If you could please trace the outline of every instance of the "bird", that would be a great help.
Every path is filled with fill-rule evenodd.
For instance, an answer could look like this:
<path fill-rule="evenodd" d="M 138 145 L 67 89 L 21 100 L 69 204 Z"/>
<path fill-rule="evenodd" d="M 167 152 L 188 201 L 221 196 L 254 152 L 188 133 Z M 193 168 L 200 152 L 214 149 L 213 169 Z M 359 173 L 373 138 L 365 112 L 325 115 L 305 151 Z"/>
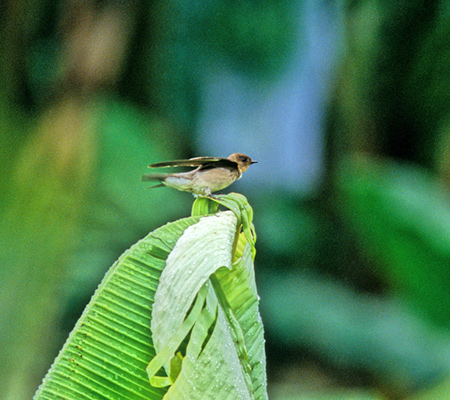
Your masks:
<path fill-rule="evenodd" d="M 148 166 L 150 168 L 183 167 L 197 167 L 189 172 L 174 173 L 146 174 L 142 176 L 142 181 L 156 180 L 162 183 L 149 188 L 154 188 L 166 186 L 174 188 L 181 191 L 191 192 L 195 197 L 202 196 L 208 197 L 214 192 L 224 189 L 240 178 L 250 165 L 258 162 L 246 155 L 241 153 L 234 153 L 226 158 L 214 157 L 197 157 L 184 160 L 176 160 L 156 163 Z"/>

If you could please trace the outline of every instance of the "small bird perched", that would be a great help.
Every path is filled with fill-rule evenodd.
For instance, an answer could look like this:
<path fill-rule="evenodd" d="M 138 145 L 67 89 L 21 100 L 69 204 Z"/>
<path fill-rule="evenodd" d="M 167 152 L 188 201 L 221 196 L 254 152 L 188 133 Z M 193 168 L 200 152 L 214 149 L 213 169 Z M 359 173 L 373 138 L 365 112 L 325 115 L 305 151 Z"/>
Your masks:
<path fill-rule="evenodd" d="M 177 160 L 152 164 L 148 166 L 149 168 L 180 167 L 198 167 L 188 172 L 160 174 L 147 174 L 142 176 L 142 181 L 154 180 L 161 181 L 161 184 L 150 187 L 153 188 L 167 186 L 183 191 L 191 192 L 195 197 L 199 196 L 210 196 L 212 192 L 216 192 L 229 186 L 236 180 L 241 178 L 243 172 L 245 172 L 250 165 L 257 162 L 253 160 L 247 155 L 240 153 L 233 153 L 228 158 L 210 157 L 198 157 L 185 160 Z"/>

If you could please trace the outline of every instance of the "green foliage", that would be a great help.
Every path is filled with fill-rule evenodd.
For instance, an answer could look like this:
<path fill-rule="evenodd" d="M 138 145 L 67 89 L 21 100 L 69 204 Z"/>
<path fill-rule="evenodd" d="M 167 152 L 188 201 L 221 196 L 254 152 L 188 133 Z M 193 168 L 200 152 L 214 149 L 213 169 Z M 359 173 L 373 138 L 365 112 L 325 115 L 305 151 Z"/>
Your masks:
<path fill-rule="evenodd" d="M 160 274 L 165 264 L 165 259 L 187 227 L 198 222 L 197 216 L 168 224 L 151 233 L 122 255 L 106 275 L 49 372 L 42 385 L 36 394 L 35 399 L 51 399 L 58 395 L 66 398 L 81 399 L 128 398 L 139 399 L 162 398 L 163 391 L 151 387 L 146 376 L 145 367 L 154 353 L 149 327 L 151 309 Z"/>
<path fill-rule="evenodd" d="M 215 199 L 198 199 L 193 207 L 195 215 L 166 225 L 151 233 L 123 254 L 106 275 L 36 394 L 35 399 L 50 399 L 56 394 L 68 398 L 106 398 L 161 399 L 166 391 L 160 388 L 170 383 L 167 396 L 190 399 L 220 398 L 267 399 L 263 329 L 258 311 L 258 298 L 254 279 L 253 258 L 254 236 L 251 208 L 242 195 L 232 194 Z M 209 215 L 214 206 L 206 202 L 217 202 L 230 205 L 233 210 Z M 163 366 L 168 377 L 154 377 Z M 146 379 L 145 367 L 152 358 L 147 370 L 151 380 Z M 201 217 L 206 208 L 209 214 Z"/>
<path fill-rule="evenodd" d="M 293 27 L 295 27 L 293 5 L 288 1 L 279 1 L 275 2 L 264 0 L 256 2 L 250 1 L 243 1 L 237 2 L 229 1 L 215 1 L 201 27 L 201 38 L 218 54 L 234 67 L 247 73 L 272 75 L 280 69 L 291 52 Z M 211 33 L 208 35 L 204 35 L 205 30 Z"/>
<path fill-rule="evenodd" d="M 163 190 L 148 193 L 138 178 L 151 161 L 170 158 L 174 155 L 164 144 L 172 132 L 154 116 L 144 115 L 141 110 L 117 100 L 99 97 L 83 104 L 73 99 L 54 106 L 38 118 L 30 135 L 16 151 L 14 164 L 10 167 L 9 185 L 5 183 L 0 221 L 0 281 L 3 287 L 0 292 L 1 336 L 5 343 L 0 374 L 0 384 L 11 399 L 29 398 L 60 347 L 67 333 L 61 333 L 63 316 L 66 324 L 72 326 L 81 311 L 80 305 L 86 303 L 106 270 L 122 251 L 144 234 L 148 229 L 180 216 L 183 195 Z M 162 207 L 170 201 L 173 207 Z"/>
<path fill-rule="evenodd" d="M 421 391 L 415 395 L 407 399 L 410 400 L 425 400 L 446 399 L 450 391 L 450 378 L 448 377 L 444 381 L 437 384 L 431 387 L 432 388 L 425 389 Z"/>
<path fill-rule="evenodd" d="M 351 391 L 343 390 L 341 391 L 337 391 L 334 393 L 329 393 L 325 391 L 311 394 L 302 394 L 301 400 L 384 400 L 385 398 L 378 395 L 363 391 Z M 294 394 L 290 396 L 283 394 L 280 396 L 274 396 L 272 400 L 298 400 L 299 396 Z"/>
<path fill-rule="evenodd" d="M 429 175 L 419 168 L 374 160 L 367 157 L 360 156 L 347 159 L 341 166 L 337 182 L 341 210 L 360 238 L 360 242 L 371 256 L 377 259 L 385 277 L 403 297 L 407 299 L 423 317 L 440 326 L 449 327 L 450 317 L 450 295 L 448 289 L 448 266 L 450 262 L 450 210 L 446 193 L 442 186 Z"/>

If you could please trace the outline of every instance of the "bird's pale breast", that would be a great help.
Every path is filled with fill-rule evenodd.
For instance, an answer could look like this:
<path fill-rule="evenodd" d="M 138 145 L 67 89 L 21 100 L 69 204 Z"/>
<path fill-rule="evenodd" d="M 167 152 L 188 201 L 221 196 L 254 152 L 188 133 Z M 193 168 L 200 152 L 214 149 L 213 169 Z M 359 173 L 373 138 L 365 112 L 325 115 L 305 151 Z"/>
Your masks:
<path fill-rule="evenodd" d="M 203 192 L 209 188 L 210 192 L 215 192 L 225 188 L 232 184 L 236 180 L 240 177 L 239 170 L 232 170 L 225 168 L 213 168 L 200 171 L 196 173 L 192 183 L 193 188 L 198 192 Z"/>

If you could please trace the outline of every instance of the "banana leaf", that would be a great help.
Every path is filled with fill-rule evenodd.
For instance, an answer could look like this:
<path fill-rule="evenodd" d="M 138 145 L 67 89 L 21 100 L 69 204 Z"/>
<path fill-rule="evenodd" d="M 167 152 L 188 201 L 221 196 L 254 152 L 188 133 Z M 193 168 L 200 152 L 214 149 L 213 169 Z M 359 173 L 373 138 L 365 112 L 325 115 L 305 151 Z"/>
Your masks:
<path fill-rule="evenodd" d="M 263 328 L 258 309 L 259 299 L 256 290 L 253 265 L 255 236 L 252 222 L 252 211 L 245 198 L 237 193 L 210 199 L 199 198 L 193 206 L 193 216 L 170 223 L 152 232 L 124 253 L 107 273 L 34 397 L 36 400 L 61 398 L 70 399 L 267 399 Z M 219 204 L 229 206 L 233 211 L 218 211 Z"/>

